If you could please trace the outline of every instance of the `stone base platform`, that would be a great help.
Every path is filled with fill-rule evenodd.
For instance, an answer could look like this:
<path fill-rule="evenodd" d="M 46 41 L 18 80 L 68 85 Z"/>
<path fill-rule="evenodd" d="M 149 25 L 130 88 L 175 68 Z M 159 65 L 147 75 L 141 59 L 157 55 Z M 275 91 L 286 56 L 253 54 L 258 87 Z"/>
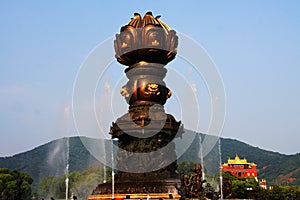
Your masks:
<path fill-rule="evenodd" d="M 129 181 L 128 180 L 124 181 L 120 180 L 115 182 L 114 193 L 117 194 L 156 194 L 160 193 L 165 194 L 177 194 L 179 193 L 178 189 L 179 189 L 181 183 L 179 179 L 168 179 L 164 180 L 147 180 L 141 181 L 143 180 Z M 106 182 L 108 183 L 99 184 L 95 190 L 93 191 L 92 195 L 99 195 L 112 194 L 112 183 L 110 182 Z"/>
<path fill-rule="evenodd" d="M 150 193 L 148 194 L 115 194 L 114 197 L 115 200 L 132 199 L 147 199 L 149 198 L 154 200 L 157 199 L 157 200 L 162 199 L 180 199 L 180 195 L 179 194 L 163 193 Z M 112 199 L 112 194 L 100 194 L 96 195 L 89 195 L 88 200 L 105 200 Z"/>
<path fill-rule="evenodd" d="M 140 180 L 134 181 L 119 181 L 121 180 L 115 182 L 114 193 L 115 193 L 114 198 L 115 200 L 128 199 L 179 199 L 180 197 L 179 193 L 180 181 L 179 179 L 168 179 L 164 180 L 152 180 L 144 181 Z M 99 184 L 92 194 L 88 198 L 88 200 L 105 200 L 112 199 L 112 182 L 106 182 L 108 183 Z"/>

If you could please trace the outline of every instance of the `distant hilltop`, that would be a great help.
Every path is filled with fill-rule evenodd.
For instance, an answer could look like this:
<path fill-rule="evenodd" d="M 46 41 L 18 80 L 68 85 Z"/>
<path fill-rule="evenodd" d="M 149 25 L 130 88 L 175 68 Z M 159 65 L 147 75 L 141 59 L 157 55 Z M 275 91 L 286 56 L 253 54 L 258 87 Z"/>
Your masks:
<path fill-rule="evenodd" d="M 9 157 L 0 157 L 0 168 L 5 168 L 14 169 L 25 172 L 31 175 L 34 180 L 34 185 L 38 184 L 40 180 L 46 176 L 55 175 L 59 176 L 65 173 L 66 164 L 66 140 L 69 139 L 69 168 L 70 172 L 75 171 L 81 172 L 90 166 L 104 166 L 91 155 L 83 145 L 79 137 L 71 137 L 69 138 L 64 138 L 52 141 L 28 151 Z M 252 162 L 256 162 L 257 166 L 258 178 L 267 180 L 268 185 L 272 185 L 276 184 L 283 185 L 300 185 L 300 154 L 288 155 L 281 154 L 276 152 L 268 151 L 244 143 L 237 140 L 221 138 L 221 163 L 227 162 L 228 158 L 233 157 L 237 154 L 242 158 L 245 157 Z M 210 152 L 204 159 L 204 167 L 208 176 L 213 176 L 219 172 L 220 163 L 219 156 L 218 145 L 216 144 Z M 186 161 L 187 162 L 201 163 L 201 159 L 199 155 L 200 146 L 199 137 L 195 137 L 194 141 L 185 153 L 179 158 L 178 162 Z M 193 132 L 189 130 L 185 130 L 185 135 Z M 216 137 L 202 134 L 201 137 Z M 90 138 L 84 138 L 86 139 L 95 140 Z"/>

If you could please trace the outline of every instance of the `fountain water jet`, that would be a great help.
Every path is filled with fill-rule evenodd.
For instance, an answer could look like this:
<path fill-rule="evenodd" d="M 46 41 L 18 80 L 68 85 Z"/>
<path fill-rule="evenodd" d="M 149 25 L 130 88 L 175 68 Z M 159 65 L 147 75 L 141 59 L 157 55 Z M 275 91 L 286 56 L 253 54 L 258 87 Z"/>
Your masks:
<path fill-rule="evenodd" d="M 103 168 L 103 183 L 106 183 L 107 176 L 106 173 L 106 165 L 104 165 Z"/>
<path fill-rule="evenodd" d="M 69 149 L 70 151 L 69 138 L 70 128 L 69 124 L 70 118 L 70 107 L 68 106 L 66 106 L 64 110 L 64 117 L 67 125 L 66 126 L 67 135 L 68 135 L 66 139 L 66 160 L 65 177 L 66 175 L 65 183 L 65 187 L 66 191 L 65 198 L 66 200 L 68 199 L 69 185 L 69 177 L 68 179 L 69 171 Z"/>
<path fill-rule="evenodd" d="M 105 161 L 103 163 L 103 183 L 106 183 L 107 181 L 107 174 L 106 170 L 107 170 L 106 166 L 106 162 L 108 162 L 107 159 L 106 155 L 104 158 Z M 105 156 L 107 152 L 108 153 L 107 151 L 109 150 L 107 148 L 106 150 L 106 145 L 104 141 L 101 146 L 101 151 L 105 153 L 104 154 Z"/>
<path fill-rule="evenodd" d="M 202 138 L 200 132 L 199 135 L 199 141 L 200 145 L 199 154 L 201 155 L 199 155 L 201 163 L 201 165 L 204 169 L 204 164 L 203 151 Z M 202 179 L 205 180 L 205 173 L 203 169 L 202 172 Z"/>
<path fill-rule="evenodd" d="M 69 187 L 68 189 L 69 183 L 69 179 L 67 174 L 65 181 L 66 189 L 66 197 L 65 195 L 66 200 L 68 199 L 68 195 Z"/>
<path fill-rule="evenodd" d="M 222 200 L 223 198 L 223 179 L 222 172 L 222 168 L 220 167 L 220 199 Z M 219 154 L 220 165 L 221 167 L 222 165 L 221 150 L 221 138 L 219 138 L 218 146 Z"/>
<path fill-rule="evenodd" d="M 68 199 L 69 185 L 69 177 L 68 179 L 69 171 L 69 138 L 67 138 L 66 143 L 67 151 L 66 156 L 66 160 L 67 162 L 65 175 L 66 177 L 65 181 L 66 191 L 66 196 L 65 194 L 66 200 Z"/>

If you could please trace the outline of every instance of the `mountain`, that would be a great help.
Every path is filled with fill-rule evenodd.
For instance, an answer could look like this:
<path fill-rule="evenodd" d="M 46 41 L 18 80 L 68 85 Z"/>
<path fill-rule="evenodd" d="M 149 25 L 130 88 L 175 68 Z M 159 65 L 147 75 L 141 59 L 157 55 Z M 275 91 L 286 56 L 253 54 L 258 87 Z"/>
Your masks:
<path fill-rule="evenodd" d="M 52 141 L 48 143 L 35 148 L 29 151 L 8 157 L 0 157 L 0 168 L 5 168 L 14 169 L 28 173 L 33 177 L 36 186 L 42 178 L 46 176 L 53 175 L 60 176 L 66 173 L 67 164 L 69 164 L 69 172 L 76 171 L 81 172 L 90 166 L 104 166 L 97 159 L 92 156 L 82 143 L 83 140 L 96 141 L 96 139 L 81 137 L 73 137 L 69 138 L 64 138 Z M 290 155 L 286 155 L 275 152 L 267 151 L 244 143 L 237 140 L 221 138 L 221 156 L 222 162 L 220 162 L 220 156 L 218 143 L 212 143 L 213 147 L 209 153 L 203 158 L 205 172 L 209 176 L 213 176 L 219 172 L 220 163 L 226 162 L 229 157 L 234 158 L 237 153 L 241 158 L 245 157 L 249 162 L 253 162 L 257 164 L 259 179 L 266 179 L 269 185 L 274 184 L 279 184 L 300 185 L 300 154 Z M 202 134 L 198 138 L 199 134 L 196 134 L 196 136 L 188 149 L 178 160 L 178 162 L 187 161 L 187 162 L 202 163 L 200 153 L 200 140 L 204 142 L 205 136 L 217 142 L 217 138 L 212 138 L 215 137 Z M 186 134 L 194 133 L 193 131 L 185 130 Z"/>
<path fill-rule="evenodd" d="M 38 184 L 41 179 L 47 176 L 60 176 L 66 173 L 67 165 L 69 162 L 69 171 L 82 171 L 90 166 L 102 166 L 102 164 L 92 156 L 84 146 L 81 141 L 80 137 L 73 137 L 69 138 L 64 138 L 55 140 L 35 148 L 29 151 L 25 152 L 9 157 L 0 157 L 0 168 L 5 168 L 14 169 L 25 172 L 31 175 L 34 180 L 34 187 Z M 69 155 L 69 159 L 67 159 L 67 155 Z"/>
<path fill-rule="evenodd" d="M 222 163 L 227 162 L 228 158 L 233 159 L 237 153 L 240 158 L 246 158 L 248 162 L 253 162 L 257 164 L 258 174 L 258 179 L 266 179 L 269 185 L 273 185 L 277 184 L 282 185 L 300 185 L 300 153 L 292 155 L 287 155 L 276 152 L 269 151 L 258 148 L 237 140 L 231 139 L 221 138 L 221 155 Z M 220 161 L 219 156 L 220 156 L 218 143 L 216 143 L 212 149 L 206 157 L 204 157 L 204 167 L 206 168 L 208 176 L 212 176 L 219 172 Z M 196 137 L 193 143 L 183 156 L 178 161 L 183 161 L 202 162 L 197 154 L 201 148 L 199 144 L 200 140 Z M 202 142 L 204 137 L 215 137 L 201 134 Z M 186 130 L 187 134 L 193 131 Z"/>
<path fill-rule="evenodd" d="M 228 139 L 223 139 L 222 142 L 223 145 L 222 150 L 222 155 L 223 153 L 222 159 L 225 160 L 230 156 L 233 157 L 233 152 L 236 151 L 240 157 L 246 157 L 248 161 L 253 162 L 257 164 L 259 179 L 266 179 L 269 183 L 276 184 L 300 185 L 300 153 L 292 155 L 286 155 L 275 152 L 263 150 L 257 147 L 254 147 L 236 140 Z"/>

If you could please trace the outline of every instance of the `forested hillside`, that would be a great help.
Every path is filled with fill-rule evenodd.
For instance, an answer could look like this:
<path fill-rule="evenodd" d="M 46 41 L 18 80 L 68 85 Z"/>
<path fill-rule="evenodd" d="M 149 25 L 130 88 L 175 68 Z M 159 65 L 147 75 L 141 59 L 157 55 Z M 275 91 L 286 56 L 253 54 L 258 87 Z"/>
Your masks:
<path fill-rule="evenodd" d="M 83 145 L 79 137 L 71 137 L 69 140 L 69 148 L 67 146 L 68 138 L 64 138 L 52 141 L 26 152 L 9 157 L 0 158 L 0 168 L 5 168 L 14 169 L 25 172 L 31 175 L 34 180 L 34 186 L 43 178 L 50 175 L 55 175 L 60 176 L 66 172 L 68 148 L 69 150 L 69 172 L 77 171 L 82 172 L 90 166 L 102 166 L 102 164 L 92 156 Z M 229 157 L 234 158 L 237 153 L 241 158 L 245 157 L 249 162 L 253 162 L 257 164 L 259 179 L 267 179 L 269 185 L 272 184 L 277 184 L 300 185 L 300 154 L 292 155 L 285 155 L 278 153 L 264 150 L 233 139 L 227 139 L 221 138 L 221 153 L 222 163 L 226 162 Z M 219 172 L 220 160 L 220 156 L 217 142 L 208 155 L 204 157 L 204 168 L 208 176 L 213 176 Z M 200 142 L 199 136 L 196 136 L 192 144 L 186 152 L 179 158 L 178 162 L 188 162 L 201 163 Z M 212 136 L 201 135 L 202 139 L 205 137 L 214 137 Z M 185 134 L 189 134 L 190 130 L 186 130 Z M 90 140 L 94 139 L 84 138 Z"/>

